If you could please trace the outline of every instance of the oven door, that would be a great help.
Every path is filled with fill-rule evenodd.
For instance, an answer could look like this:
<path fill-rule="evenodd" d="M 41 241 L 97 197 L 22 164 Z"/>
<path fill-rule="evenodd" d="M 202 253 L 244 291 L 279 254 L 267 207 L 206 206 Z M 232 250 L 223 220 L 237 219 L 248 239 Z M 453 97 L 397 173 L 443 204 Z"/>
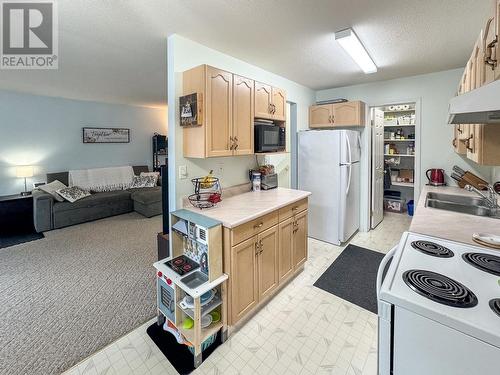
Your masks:
<path fill-rule="evenodd" d="M 175 291 L 174 287 L 169 285 L 161 278 L 157 276 L 157 299 L 158 309 L 162 312 L 164 316 L 174 324 L 176 324 L 175 317 L 175 302 L 176 300 L 175 295 Z"/>
<path fill-rule="evenodd" d="M 380 264 L 377 275 L 376 287 L 378 303 L 378 375 L 388 375 L 393 374 L 393 356 L 394 318 L 394 305 L 380 299 L 380 292 L 384 279 L 385 273 L 399 246 L 396 246 L 386 254 Z"/>
<path fill-rule="evenodd" d="M 256 139 L 255 150 L 257 152 L 273 152 L 279 150 L 280 138 L 279 127 L 274 125 L 255 125 L 255 141 Z"/>

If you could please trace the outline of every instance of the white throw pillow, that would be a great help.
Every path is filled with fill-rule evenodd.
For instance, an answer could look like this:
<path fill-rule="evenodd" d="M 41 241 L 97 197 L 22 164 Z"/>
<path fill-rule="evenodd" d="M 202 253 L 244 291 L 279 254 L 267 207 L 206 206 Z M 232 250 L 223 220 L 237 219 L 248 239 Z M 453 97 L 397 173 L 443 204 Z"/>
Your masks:
<path fill-rule="evenodd" d="M 156 177 L 151 175 L 146 175 L 148 176 L 134 176 L 132 184 L 130 188 L 136 188 L 155 187 L 156 185 Z"/>
<path fill-rule="evenodd" d="M 81 188 L 77 186 L 73 186 L 57 190 L 57 193 L 61 196 L 68 201 L 72 203 L 85 197 L 87 197 L 91 195 L 88 191 Z"/>
<path fill-rule="evenodd" d="M 61 182 L 57 180 L 55 180 L 50 183 L 39 186 L 38 189 L 47 193 L 53 196 L 56 201 L 63 202 L 64 198 L 60 196 L 57 192 L 57 190 L 58 190 L 66 188 L 68 187 Z"/>
<path fill-rule="evenodd" d="M 157 185 L 160 174 L 159 172 L 141 172 L 140 175 L 140 177 L 147 176 L 154 176 L 155 180 L 155 186 Z"/>

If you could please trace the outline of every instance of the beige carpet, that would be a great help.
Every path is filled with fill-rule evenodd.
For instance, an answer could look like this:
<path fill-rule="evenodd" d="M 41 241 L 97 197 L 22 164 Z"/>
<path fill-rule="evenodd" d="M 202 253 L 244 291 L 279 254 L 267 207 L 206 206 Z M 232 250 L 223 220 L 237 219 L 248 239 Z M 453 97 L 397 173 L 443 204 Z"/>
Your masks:
<path fill-rule="evenodd" d="M 152 263 L 157 260 L 156 233 L 161 230 L 161 216 L 149 219 L 135 213 L 131 213 L 49 232 L 44 239 L 0 250 L 0 374 L 58 374 L 146 321 L 155 315 L 156 295 Z"/>

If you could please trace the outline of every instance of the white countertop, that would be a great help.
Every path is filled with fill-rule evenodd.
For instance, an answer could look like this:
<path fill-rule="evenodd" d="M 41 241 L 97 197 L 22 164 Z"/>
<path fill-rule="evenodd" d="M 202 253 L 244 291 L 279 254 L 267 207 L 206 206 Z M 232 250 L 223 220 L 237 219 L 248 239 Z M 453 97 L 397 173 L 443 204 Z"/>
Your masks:
<path fill-rule="evenodd" d="M 483 217 L 426 207 L 425 204 L 427 193 L 432 192 L 455 195 L 461 195 L 479 197 L 476 193 L 466 191 L 458 187 L 442 187 L 424 186 L 410 227 L 410 231 L 470 244 L 479 245 L 472 240 L 473 233 L 488 233 L 500 236 L 500 220 L 493 218 Z"/>
<path fill-rule="evenodd" d="M 256 192 L 251 191 L 226 198 L 222 197 L 223 200 L 214 207 L 201 210 L 191 206 L 187 206 L 184 208 L 193 211 L 222 222 L 224 227 L 231 228 L 235 227 L 278 209 L 307 197 L 312 193 L 293 189 L 282 188 L 278 188 L 265 191 L 263 190 Z"/>

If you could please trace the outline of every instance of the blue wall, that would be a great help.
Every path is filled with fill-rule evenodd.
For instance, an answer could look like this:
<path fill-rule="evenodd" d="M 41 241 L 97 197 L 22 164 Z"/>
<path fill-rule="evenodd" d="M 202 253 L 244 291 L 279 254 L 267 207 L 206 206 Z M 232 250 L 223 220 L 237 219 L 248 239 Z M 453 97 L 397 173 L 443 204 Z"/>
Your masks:
<path fill-rule="evenodd" d="M 35 177 L 28 182 L 30 188 L 34 182 L 45 181 L 45 173 L 85 168 L 126 165 L 152 165 L 151 137 L 155 131 L 166 135 L 167 129 L 167 118 L 166 109 L 150 108 L 116 104 L 110 104 L 24 94 L 0 90 L 0 195 L 15 194 L 24 189 L 24 181 L 15 176 L 15 165 L 35 165 Z M 127 144 L 82 144 L 82 127 L 122 127 L 131 129 L 131 142 Z"/>

